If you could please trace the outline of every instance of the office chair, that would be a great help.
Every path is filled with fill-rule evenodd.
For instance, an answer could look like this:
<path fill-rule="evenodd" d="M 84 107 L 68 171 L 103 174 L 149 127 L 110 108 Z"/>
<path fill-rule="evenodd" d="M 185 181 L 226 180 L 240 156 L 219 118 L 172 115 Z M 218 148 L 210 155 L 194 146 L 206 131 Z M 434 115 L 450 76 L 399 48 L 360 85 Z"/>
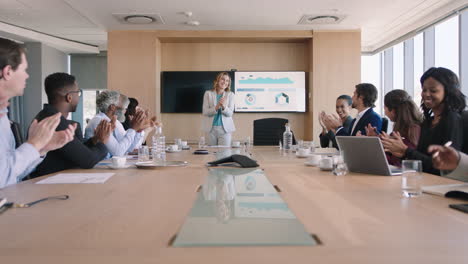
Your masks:
<path fill-rule="evenodd" d="M 10 123 L 11 129 L 15 139 L 15 147 L 17 148 L 24 143 L 24 139 L 21 132 L 19 124 L 15 122 L 10 120 Z"/>
<path fill-rule="evenodd" d="M 283 134 L 285 130 L 285 124 L 289 122 L 287 119 L 279 118 L 266 118 L 262 119 L 254 120 L 254 124 L 253 127 L 254 131 L 253 144 L 259 146 L 278 145 L 280 140 L 282 141 Z M 293 145 L 296 141 L 293 132 Z"/>
<path fill-rule="evenodd" d="M 382 118 L 382 123 L 381 132 L 383 132 L 387 133 L 389 121 L 386 117 L 385 117 Z"/>

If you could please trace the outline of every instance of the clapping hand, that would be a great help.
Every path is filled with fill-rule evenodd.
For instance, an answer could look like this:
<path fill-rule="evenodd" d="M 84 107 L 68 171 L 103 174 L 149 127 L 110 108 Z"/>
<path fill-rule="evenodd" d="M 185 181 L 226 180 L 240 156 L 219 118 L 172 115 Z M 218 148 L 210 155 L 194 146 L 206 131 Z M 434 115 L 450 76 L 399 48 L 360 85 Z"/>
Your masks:
<path fill-rule="evenodd" d="M 114 131 L 116 127 L 117 117 L 117 115 L 113 115 L 110 121 L 111 126 L 111 130 Z"/>
<path fill-rule="evenodd" d="M 322 110 L 319 114 L 318 118 L 320 126 L 322 127 L 322 134 L 326 134 L 327 133 L 327 129 L 323 122 L 323 120 L 325 117 L 326 113 L 323 111 Z"/>
<path fill-rule="evenodd" d="M 218 102 L 218 103 L 215 108 L 216 111 L 220 108 L 224 109 L 225 107 L 225 105 L 226 97 L 223 96 Z"/>
<path fill-rule="evenodd" d="M 443 170 L 454 170 L 458 165 L 460 157 L 458 151 L 451 147 L 447 147 L 438 145 L 431 145 L 428 149 L 428 153 L 432 153 L 432 158 L 433 166 L 438 169 Z"/>
<path fill-rule="evenodd" d="M 52 138 L 57 127 L 60 121 L 61 113 L 56 114 L 48 117 L 38 122 L 36 118 L 31 124 L 28 135 L 29 135 L 27 142 L 37 149 L 40 153 L 43 148 L 47 145 Z"/>
<path fill-rule="evenodd" d="M 105 144 L 108 142 L 110 135 L 112 132 L 113 131 L 111 122 L 109 122 L 103 119 L 103 120 L 99 123 L 94 132 L 93 143 L 96 144 L 99 142 L 101 142 Z"/>
<path fill-rule="evenodd" d="M 137 110 L 135 114 L 130 123 L 130 127 L 135 130 L 135 131 L 140 132 L 144 129 L 145 129 L 146 123 L 146 116 L 145 111 L 141 110 Z"/>
<path fill-rule="evenodd" d="M 342 122 L 340 118 L 334 114 L 327 114 L 323 117 L 322 121 L 328 130 L 332 130 L 335 131 L 338 127 L 342 126 Z"/>
<path fill-rule="evenodd" d="M 377 133 L 377 128 L 375 127 L 371 127 L 373 126 L 369 123 L 365 128 L 366 134 L 368 136 L 379 136 L 378 131 Z"/>
<path fill-rule="evenodd" d="M 384 132 L 382 132 L 380 136 L 385 152 L 389 152 L 393 155 L 397 157 L 401 158 L 404 156 L 407 149 L 408 148 L 404 142 L 399 132 L 393 132 L 391 136 Z"/>
<path fill-rule="evenodd" d="M 66 144 L 73 140 L 75 131 L 77 127 L 76 123 L 72 124 L 70 124 L 67 129 L 59 131 L 55 131 L 50 141 L 40 150 L 40 154 L 43 155 L 49 151 L 50 151 L 61 148 Z"/>

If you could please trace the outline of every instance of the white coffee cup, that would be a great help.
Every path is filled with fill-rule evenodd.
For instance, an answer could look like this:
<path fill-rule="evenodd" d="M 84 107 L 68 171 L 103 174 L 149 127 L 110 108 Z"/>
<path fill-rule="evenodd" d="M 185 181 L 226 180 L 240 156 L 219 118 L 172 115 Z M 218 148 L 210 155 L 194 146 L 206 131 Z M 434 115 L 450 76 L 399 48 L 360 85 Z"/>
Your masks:
<path fill-rule="evenodd" d="M 119 168 L 124 167 L 126 163 L 126 157 L 122 156 L 114 156 L 111 158 L 112 164 L 113 166 Z"/>
<path fill-rule="evenodd" d="M 188 143 L 187 141 L 181 141 L 182 148 L 183 147 L 187 147 Z"/>
<path fill-rule="evenodd" d="M 311 154 L 313 155 L 310 155 L 307 162 L 311 165 L 313 166 L 317 166 L 322 157 L 320 156 L 322 155 Z"/>
<path fill-rule="evenodd" d="M 310 149 L 306 148 L 299 148 L 297 152 L 299 156 L 305 156 L 310 154 Z"/>
<path fill-rule="evenodd" d="M 320 169 L 327 170 L 331 170 L 332 168 L 333 163 L 332 158 L 328 157 L 322 157 L 324 158 L 320 159 L 319 164 Z"/>
<path fill-rule="evenodd" d="M 169 151 L 178 151 L 179 147 L 179 146 L 175 144 L 173 145 L 169 145 L 168 148 Z"/>
<path fill-rule="evenodd" d="M 239 147 L 240 145 L 240 141 L 233 141 L 232 144 L 233 147 Z"/>

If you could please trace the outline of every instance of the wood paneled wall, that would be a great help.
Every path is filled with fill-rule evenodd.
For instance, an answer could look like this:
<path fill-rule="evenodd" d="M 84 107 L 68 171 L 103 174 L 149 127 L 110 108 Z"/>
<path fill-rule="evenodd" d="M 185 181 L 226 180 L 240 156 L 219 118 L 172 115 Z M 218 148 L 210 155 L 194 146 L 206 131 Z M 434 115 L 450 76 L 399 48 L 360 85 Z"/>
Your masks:
<path fill-rule="evenodd" d="M 108 89 L 120 91 L 128 96 L 137 98 L 140 104 L 152 110 L 159 109 L 159 102 L 157 95 L 159 91 L 159 82 L 158 63 L 160 60 L 160 42 L 153 32 L 137 31 L 116 31 L 108 33 Z"/>
<path fill-rule="evenodd" d="M 234 69 L 241 71 L 308 71 L 308 64 L 307 57 L 308 49 L 306 43 L 162 43 L 162 71 L 220 71 Z M 249 136 L 253 139 L 253 120 L 268 117 L 279 117 L 289 119 L 298 138 L 304 138 L 304 113 L 275 114 L 271 113 L 260 114 L 248 113 L 235 113 L 233 117 L 236 127 L 233 138 L 242 140 Z M 202 135 L 201 126 L 202 114 L 162 114 L 162 119 L 165 126 L 165 130 L 175 137 L 195 139 Z M 192 128 L 188 131 L 180 128 L 185 125 Z"/>
<path fill-rule="evenodd" d="M 154 111 L 164 123 L 164 130 L 169 140 L 179 138 L 196 141 L 201 134 L 201 114 L 160 114 L 160 71 L 211 71 L 236 69 L 240 71 L 304 71 L 308 73 L 308 112 L 304 113 L 263 114 L 235 113 L 234 118 L 237 130 L 233 135 L 234 139 L 244 139 L 248 136 L 253 137 L 253 120 L 268 117 L 280 117 L 289 119 L 297 138 L 318 139 L 319 126 L 315 114 L 321 110 L 334 111 L 334 104 L 336 96 L 342 93 L 351 94 L 354 86 L 360 80 L 360 32 L 322 32 L 314 33 L 313 40 L 303 32 L 304 40 L 275 41 L 270 38 L 264 42 L 257 38 L 251 42 L 234 38 L 229 41 L 222 41 L 218 39 L 209 39 L 207 33 L 199 32 L 204 39 L 179 42 L 176 33 L 166 32 L 162 35 L 156 31 L 110 31 L 108 37 L 108 81 L 110 89 L 118 90 L 132 97 L 138 98 L 142 105 Z M 227 36 L 237 36 L 232 31 Z M 216 38 L 223 35 L 217 34 Z"/>
<path fill-rule="evenodd" d="M 313 131 L 314 139 L 318 140 L 321 129 L 318 120 L 318 112 L 325 111 L 329 113 L 336 113 L 335 106 L 336 98 L 343 93 L 352 96 L 356 84 L 360 83 L 361 77 L 361 55 L 360 32 L 321 32 L 314 31 L 312 62 L 313 72 L 313 85 L 312 99 Z"/>

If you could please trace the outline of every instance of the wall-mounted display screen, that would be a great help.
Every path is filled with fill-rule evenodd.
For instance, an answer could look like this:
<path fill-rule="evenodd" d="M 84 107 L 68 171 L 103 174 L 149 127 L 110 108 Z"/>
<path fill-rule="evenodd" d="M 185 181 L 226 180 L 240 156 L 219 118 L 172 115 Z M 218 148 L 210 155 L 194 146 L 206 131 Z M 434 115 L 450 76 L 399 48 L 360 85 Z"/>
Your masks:
<path fill-rule="evenodd" d="M 234 76 L 235 94 L 235 112 L 305 112 L 306 104 L 305 72 L 235 72 Z"/>
<path fill-rule="evenodd" d="M 161 85 L 162 89 L 161 100 L 161 112 L 166 113 L 202 113 L 203 98 L 205 91 L 212 89 L 214 80 L 221 71 L 168 71 L 162 72 Z M 233 80 L 233 72 L 228 72 Z M 231 84 L 231 89 L 233 89 L 233 84 Z"/>

